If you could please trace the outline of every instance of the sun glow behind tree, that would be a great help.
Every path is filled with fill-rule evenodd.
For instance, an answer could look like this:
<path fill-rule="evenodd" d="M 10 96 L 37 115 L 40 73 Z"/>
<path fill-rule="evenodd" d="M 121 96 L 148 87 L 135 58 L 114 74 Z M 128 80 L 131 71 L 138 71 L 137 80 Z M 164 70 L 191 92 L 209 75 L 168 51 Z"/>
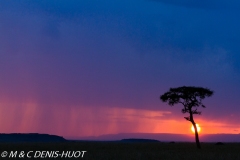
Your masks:
<path fill-rule="evenodd" d="M 199 125 L 200 124 L 196 124 L 197 129 L 198 133 L 202 130 L 201 129 Z M 194 134 L 195 133 L 194 126 L 192 124 L 191 130 Z"/>

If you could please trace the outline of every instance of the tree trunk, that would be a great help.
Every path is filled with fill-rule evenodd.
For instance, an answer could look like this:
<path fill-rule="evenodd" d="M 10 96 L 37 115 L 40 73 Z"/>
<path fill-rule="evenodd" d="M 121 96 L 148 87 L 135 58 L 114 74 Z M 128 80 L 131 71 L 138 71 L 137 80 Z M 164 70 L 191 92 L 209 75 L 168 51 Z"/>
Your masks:
<path fill-rule="evenodd" d="M 196 144 L 199 149 L 201 148 L 199 140 L 198 131 L 197 130 L 196 123 L 193 121 L 192 123 L 194 127 L 195 132 L 195 136 Z"/>

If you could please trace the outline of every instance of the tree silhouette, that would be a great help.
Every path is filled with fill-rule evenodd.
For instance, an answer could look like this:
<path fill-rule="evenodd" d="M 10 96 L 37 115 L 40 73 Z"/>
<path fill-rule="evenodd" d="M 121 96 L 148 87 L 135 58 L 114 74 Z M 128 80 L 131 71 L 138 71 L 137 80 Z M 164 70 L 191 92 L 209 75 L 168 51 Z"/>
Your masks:
<path fill-rule="evenodd" d="M 181 87 L 175 88 L 170 88 L 170 90 L 159 97 L 164 102 L 168 102 L 169 105 L 172 106 L 179 103 L 183 105 L 185 107 L 182 109 L 182 113 L 188 113 L 191 115 L 188 117 L 183 117 L 187 120 L 191 122 L 194 127 L 195 133 L 195 138 L 197 146 L 199 149 L 201 148 L 197 129 L 196 124 L 193 117 L 194 114 L 201 114 L 201 112 L 197 110 L 199 106 L 205 108 L 205 105 L 202 104 L 202 100 L 206 97 L 209 97 L 213 95 L 213 91 L 210 90 L 206 88 L 198 87 L 190 87 L 185 86 Z"/>

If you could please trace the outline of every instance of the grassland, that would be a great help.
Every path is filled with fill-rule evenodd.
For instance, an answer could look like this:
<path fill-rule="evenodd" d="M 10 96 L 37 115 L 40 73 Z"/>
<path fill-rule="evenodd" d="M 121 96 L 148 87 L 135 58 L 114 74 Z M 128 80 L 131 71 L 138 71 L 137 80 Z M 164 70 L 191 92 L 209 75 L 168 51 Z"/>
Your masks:
<path fill-rule="evenodd" d="M 78 158 L 76 159 L 96 160 L 169 160 L 206 160 L 240 160 L 240 143 L 224 143 L 224 145 L 215 145 L 215 143 L 201 143 L 203 149 L 197 149 L 195 143 L 168 143 L 158 142 L 160 143 L 152 142 L 138 142 L 134 143 L 126 142 L 70 142 L 48 143 L 0 143 L 0 152 L 13 150 L 18 151 L 24 150 L 26 152 L 31 150 L 34 151 L 40 150 L 41 151 L 87 151 L 83 158 Z M 65 158 L 51 158 L 54 159 L 63 159 Z M 76 158 L 70 158 L 75 160 Z"/>

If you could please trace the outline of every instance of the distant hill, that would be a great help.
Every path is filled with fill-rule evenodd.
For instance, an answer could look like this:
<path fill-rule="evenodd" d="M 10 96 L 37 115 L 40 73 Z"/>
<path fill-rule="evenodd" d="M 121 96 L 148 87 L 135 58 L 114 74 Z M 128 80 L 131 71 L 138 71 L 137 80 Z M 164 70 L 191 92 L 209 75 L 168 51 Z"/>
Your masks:
<path fill-rule="evenodd" d="M 151 139 L 158 140 L 163 142 L 164 141 L 182 141 L 186 142 L 190 141 L 194 141 L 194 135 L 192 136 L 181 134 L 177 134 L 159 133 L 121 133 L 117 134 L 109 134 L 97 136 L 93 136 L 85 137 L 76 138 L 76 139 L 87 140 L 106 141 L 112 141 L 124 139 Z"/>
<path fill-rule="evenodd" d="M 131 138 L 129 139 L 122 139 L 121 142 L 159 142 L 161 141 L 150 139 L 141 139 Z"/>
<path fill-rule="evenodd" d="M 66 141 L 66 139 L 63 139 L 65 138 L 59 136 L 46 134 L 30 133 L 12 133 L 10 134 L 0 134 L 0 142 L 59 142 Z"/>
<path fill-rule="evenodd" d="M 94 136 L 84 137 L 75 138 L 73 139 L 86 140 L 106 141 L 112 141 L 124 139 L 153 139 L 158 140 L 162 142 L 169 142 L 173 141 L 178 142 L 195 142 L 195 139 L 194 134 L 184 135 L 186 134 L 179 134 L 161 133 L 121 133 L 117 134 L 110 134 L 98 136 Z M 200 142 L 240 142 L 240 134 L 201 134 L 200 132 Z"/>

